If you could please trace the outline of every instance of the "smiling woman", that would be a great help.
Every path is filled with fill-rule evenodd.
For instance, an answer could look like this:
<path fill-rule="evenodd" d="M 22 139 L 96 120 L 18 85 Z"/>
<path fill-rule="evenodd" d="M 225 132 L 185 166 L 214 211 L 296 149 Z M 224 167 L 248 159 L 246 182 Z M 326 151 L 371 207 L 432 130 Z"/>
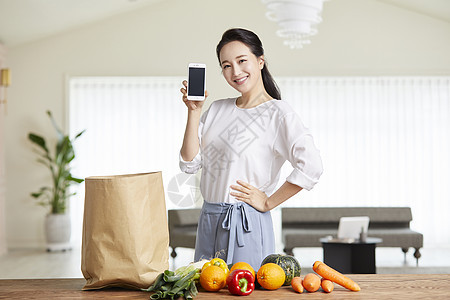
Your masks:
<path fill-rule="evenodd" d="M 248 108 L 253 107 L 273 98 L 264 90 L 264 86 L 262 80 L 262 73 L 261 71 L 264 66 L 264 60 L 263 56 L 257 57 L 251 53 L 250 49 L 244 44 L 238 41 L 233 41 L 223 46 L 220 58 L 222 70 L 222 74 L 230 86 L 231 86 L 247 98 L 248 99 L 244 99 L 243 96 L 238 99 L 238 106 L 242 108 Z M 246 107 L 242 107 L 245 103 Z"/>
<path fill-rule="evenodd" d="M 261 99 L 260 95 L 270 99 L 281 99 L 280 92 L 268 69 L 267 63 L 264 56 L 264 50 L 258 36 L 251 34 L 247 34 L 246 30 L 230 30 L 224 34 L 216 49 L 216 53 L 226 81 L 234 88 L 240 92 L 247 93 L 248 86 L 256 87 L 256 90 L 252 91 L 256 99 Z M 249 78 L 255 82 L 248 84 L 241 90 L 237 89 L 238 86 L 244 85 Z M 251 79 L 249 73 L 253 73 Z M 260 89 L 263 87 L 264 91 Z"/>
<path fill-rule="evenodd" d="M 188 109 L 188 119 L 182 147 L 180 151 L 180 166 L 182 171 L 193 174 L 202 169 L 200 189 L 204 200 L 198 226 L 194 260 L 218 256 L 230 264 L 242 261 L 249 263 L 254 269 L 258 269 L 263 259 L 276 250 L 271 211 L 276 207 L 303 189 L 311 190 L 317 182 L 322 172 L 321 159 L 310 134 L 294 111 L 285 101 L 281 101 L 278 89 L 266 66 L 262 44 L 258 36 L 247 29 L 234 28 L 225 32 L 217 47 L 217 55 L 224 77 L 228 84 L 240 93 L 240 97 L 214 101 L 201 116 L 201 103 L 189 101 L 186 96 L 186 89 L 182 89 L 183 99 Z M 282 186 L 277 189 L 281 166 L 288 160 L 292 166 L 292 171 Z"/>

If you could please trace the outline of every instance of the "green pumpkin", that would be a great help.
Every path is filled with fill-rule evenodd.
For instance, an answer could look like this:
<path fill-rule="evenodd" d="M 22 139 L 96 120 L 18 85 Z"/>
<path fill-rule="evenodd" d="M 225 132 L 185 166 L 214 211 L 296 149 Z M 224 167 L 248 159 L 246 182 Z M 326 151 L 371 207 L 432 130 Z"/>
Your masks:
<path fill-rule="evenodd" d="M 273 254 L 269 255 L 262 261 L 261 266 L 268 263 L 274 263 L 278 265 L 284 270 L 286 277 L 285 281 L 283 285 L 290 285 L 293 278 L 295 277 L 299 277 L 301 272 L 301 268 L 299 263 L 297 259 L 295 257 L 288 255 L 276 254 Z"/>

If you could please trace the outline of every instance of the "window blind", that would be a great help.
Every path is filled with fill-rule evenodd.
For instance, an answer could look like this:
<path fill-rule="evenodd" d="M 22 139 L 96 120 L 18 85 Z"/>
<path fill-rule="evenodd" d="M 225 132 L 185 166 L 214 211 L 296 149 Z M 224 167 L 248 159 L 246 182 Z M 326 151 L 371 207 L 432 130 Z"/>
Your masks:
<path fill-rule="evenodd" d="M 412 228 L 423 233 L 425 245 L 450 246 L 450 219 L 447 215 L 450 210 L 450 191 L 447 183 L 450 176 L 450 77 L 299 77 L 293 78 L 281 77 L 276 79 L 284 98 L 295 110 L 312 133 L 322 156 L 324 167 L 322 178 L 311 192 L 302 191 L 281 206 L 408 206 L 412 208 L 413 217 Z M 181 100 L 180 90 L 182 78 L 174 77 L 74 77 L 70 79 L 69 104 L 70 132 L 72 136 L 85 128 L 87 133 L 75 143 L 77 158 L 74 164 L 74 174 L 80 177 L 154 171 L 162 170 L 168 208 L 186 207 L 186 202 L 179 201 L 167 193 L 175 190 L 178 195 L 199 193 L 194 186 L 198 184 L 198 178 L 181 177 L 178 165 L 178 155 L 184 133 L 186 118 L 186 109 Z M 81 228 L 83 195 L 82 184 L 78 189 L 78 199 L 72 200 L 72 214 L 75 227 Z M 279 208 L 273 211 L 276 240 L 281 243 Z M 291 171 L 289 162 L 282 167 L 280 186 Z M 74 236 L 81 236 L 81 230 Z"/>
<path fill-rule="evenodd" d="M 411 227 L 423 233 L 425 244 L 450 245 L 450 233 L 443 228 L 450 228 L 450 219 L 448 218 L 450 193 L 447 182 L 450 177 L 450 77 L 309 77 L 307 78 L 278 78 L 278 83 L 282 92 L 283 99 L 291 104 L 311 130 L 321 153 L 324 165 L 324 172 L 320 181 L 311 193 L 302 193 L 285 203 L 284 206 L 408 206 L 412 208 L 413 218 Z"/>

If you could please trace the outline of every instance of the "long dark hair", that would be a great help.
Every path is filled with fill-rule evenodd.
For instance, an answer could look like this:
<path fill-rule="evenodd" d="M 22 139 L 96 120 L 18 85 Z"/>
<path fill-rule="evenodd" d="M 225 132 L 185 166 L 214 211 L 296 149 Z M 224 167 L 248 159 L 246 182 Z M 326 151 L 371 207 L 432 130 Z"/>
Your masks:
<path fill-rule="evenodd" d="M 233 28 L 228 30 L 223 34 L 221 39 L 216 48 L 216 53 L 220 63 L 220 52 L 223 47 L 227 44 L 234 41 L 238 41 L 243 43 L 248 46 L 251 52 L 257 57 L 264 55 L 264 50 L 261 41 L 257 35 L 251 31 L 245 29 L 239 28 Z M 262 70 L 261 71 L 263 83 L 265 89 L 270 96 L 275 99 L 281 99 L 281 94 L 279 89 L 277 85 L 269 71 L 267 67 L 267 62 L 265 62 Z"/>

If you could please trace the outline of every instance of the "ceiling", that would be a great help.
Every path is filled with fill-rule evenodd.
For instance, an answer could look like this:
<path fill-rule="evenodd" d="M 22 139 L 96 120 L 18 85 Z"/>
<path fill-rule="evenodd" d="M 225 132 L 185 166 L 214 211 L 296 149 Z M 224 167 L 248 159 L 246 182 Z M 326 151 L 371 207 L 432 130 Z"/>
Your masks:
<path fill-rule="evenodd" d="M 103 19 L 142 8 L 165 0 L 0 0 L 0 42 L 9 47 L 11 47 L 33 41 L 76 28 L 83 25 L 99 21 Z"/>
<path fill-rule="evenodd" d="M 450 0 L 378 0 L 376 1 L 391 5 L 421 14 L 450 23 Z"/>
<path fill-rule="evenodd" d="M 107 18 L 168 0 L 0 0 L 0 42 L 8 47 L 12 47 L 37 40 Z M 382 3 L 411 11 L 450 23 L 450 0 L 374 0 Z M 339 0 L 330 0 L 338 2 Z"/>

